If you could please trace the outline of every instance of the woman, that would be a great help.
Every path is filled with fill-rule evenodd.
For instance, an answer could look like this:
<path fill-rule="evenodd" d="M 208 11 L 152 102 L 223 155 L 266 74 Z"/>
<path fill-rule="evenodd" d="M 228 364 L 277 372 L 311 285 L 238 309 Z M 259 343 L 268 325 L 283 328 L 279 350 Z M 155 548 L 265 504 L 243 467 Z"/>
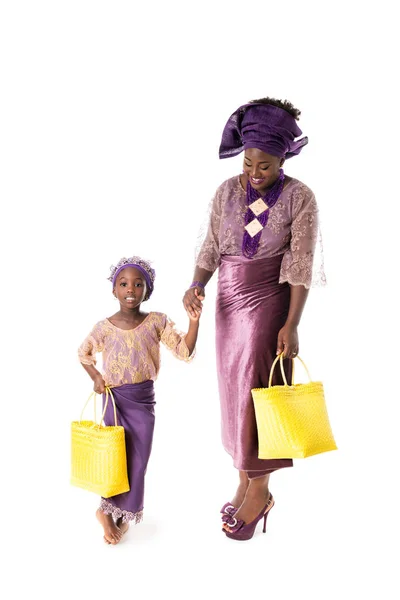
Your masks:
<path fill-rule="evenodd" d="M 221 406 L 223 444 L 239 473 L 239 485 L 232 501 L 222 508 L 223 527 L 227 536 L 236 539 L 250 539 L 258 522 L 264 517 L 264 523 L 274 501 L 269 491 L 269 475 L 277 469 L 292 466 L 291 459 L 259 460 L 257 433 L 251 388 L 267 387 L 270 368 L 276 355 L 284 352 L 286 376 L 291 377 L 291 359 L 297 355 L 299 346 L 297 330 L 312 279 L 313 258 L 318 229 L 316 200 L 312 191 L 298 180 L 285 175 L 282 168 L 286 159 L 298 154 L 307 142 L 297 124 L 300 113 L 290 102 L 264 98 L 239 107 L 230 117 L 224 129 L 219 154 L 221 159 L 236 155 L 244 150 L 243 173 L 224 182 L 218 189 L 214 198 L 207 234 L 197 258 L 193 282 L 185 294 L 183 302 L 188 312 L 201 310 L 205 294 L 205 287 L 217 268 L 219 272 L 216 311 L 216 345 L 218 377 Z M 275 369 L 273 385 L 282 384 L 281 374 Z"/>

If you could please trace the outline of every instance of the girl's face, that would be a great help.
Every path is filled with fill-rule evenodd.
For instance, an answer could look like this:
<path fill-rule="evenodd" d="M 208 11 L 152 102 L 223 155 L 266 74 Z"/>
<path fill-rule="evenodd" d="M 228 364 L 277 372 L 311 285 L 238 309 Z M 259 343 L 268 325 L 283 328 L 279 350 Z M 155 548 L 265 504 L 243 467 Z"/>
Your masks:
<path fill-rule="evenodd" d="M 147 286 L 144 277 L 140 271 L 133 267 L 126 267 L 118 274 L 113 292 L 116 298 L 119 300 L 121 307 L 128 308 L 134 308 L 138 306 L 143 302 L 147 292 Z"/>
<path fill-rule="evenodd" d="M 248 177 L 251 186 L 262 195 L 264 195 L 269 187 L 273 185 L 279 176 L 279 171 L 284 162 L 283 158 L 276 157 L 266 153 L 256 148 L 250 148 L 245 150 L 243 168 L 244 172 Z"/>

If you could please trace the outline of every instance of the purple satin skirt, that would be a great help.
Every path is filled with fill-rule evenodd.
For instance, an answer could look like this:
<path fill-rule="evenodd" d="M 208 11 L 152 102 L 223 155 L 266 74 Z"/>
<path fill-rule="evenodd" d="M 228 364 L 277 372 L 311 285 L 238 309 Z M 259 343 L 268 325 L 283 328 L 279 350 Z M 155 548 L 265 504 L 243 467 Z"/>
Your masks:
<path fill-rule="evenodd" d="M 279 331 L 286 322 L 290 300 L 290 288 L 288 284 L 279 284 L 279 278 L 282 255 L 266 259 L 248 259 L 241 256 L 233 256 L 223 255 L 220 260 L 216 312 L 216 347 L 218 379 L 221 405 L 222 433 L 222 440 L 225 450 L 232 456 L 234 465 L 239 470 L 247 471 L 250 478 L 258 477 L 284 467 L 292 466 L 292 459 L 275 459 L 267 460 L 258 458 L 258 441 L 254 407 L 250 389 L 257 387 L 268 387 L 270 369 L 276 356 L 277 339 Z M 282 376 L 279 369 L 274 370 L 273 385 L 283 385 Z M 291 378 L 291 361 L 284 360 L 286 377 Z"/>
<path fill-rule="evenodd" d="M 100 507 L 103 512 L 110 514 L 116 519 L 121 517 L 124 522 L 134 521 L 138 522 L 142 520 L 144 501 L 144 483 L 147 466 L 151 451 L 155 419 L 154 410 L 155 403 L 154 382 L 151 380 L 136 384 L 127 384 L 112 388 L 112 392 L 115 400 L 118 424 L 124 426 L 127 455 L 128 478 L 130 485 L 130 491 L 106 499 L 102 498 Z M 112 402 L 109 400 L 104 419 L 105 425 L 114 425 L 114 416 Z M 106 398 L 103 394 L 103 403 Z"/>

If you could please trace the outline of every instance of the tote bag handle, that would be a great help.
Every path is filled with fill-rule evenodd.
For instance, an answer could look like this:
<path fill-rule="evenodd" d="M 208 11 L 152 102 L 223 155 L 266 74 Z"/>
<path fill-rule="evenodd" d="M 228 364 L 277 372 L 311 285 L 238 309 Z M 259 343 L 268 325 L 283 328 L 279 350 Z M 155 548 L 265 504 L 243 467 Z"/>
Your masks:
<path fill-rule="evenodd" d="M 281 373 L 285 386 L 289 386 L 288 385 L 284 370 L 283 365 L 284 352 L 277 356 L 272 365 L 269 378 L 268 387 L 270 388 L 272 384 L 272 379 L 275 367 L 279 359 L 280 363 Z M 308 369 L 303 360 L 299 356 L 295 357 L 300 360 L 306 371 L 309 379 L 311 383 L 311 377 Z M 292 378 L 291 385 L 294 386 L 294 376 L 295 366 L 294 359 L 290 359 L 292 360 Z"/>
<path fill-rule="evenodd" d="M 114 398 L 112 393 L 111 388 L 107 387 L 105 388 L 106 394 L 106 399 L 104 408 L 100 422 L 99 427 L 102 424 L 108 404 L 109 396 L 110 395 L 113 405 L 115 426 L 117 426 L 117 422 L 116 407 Z M 93 391 L 90 395 L 83 408 L 80 417 L 80 421 L 82 421 L 82 417 L 85 409 L 90 400 L 94 397 L 94 420 L 97 425 L 96 408 L 96 392 Z"/>

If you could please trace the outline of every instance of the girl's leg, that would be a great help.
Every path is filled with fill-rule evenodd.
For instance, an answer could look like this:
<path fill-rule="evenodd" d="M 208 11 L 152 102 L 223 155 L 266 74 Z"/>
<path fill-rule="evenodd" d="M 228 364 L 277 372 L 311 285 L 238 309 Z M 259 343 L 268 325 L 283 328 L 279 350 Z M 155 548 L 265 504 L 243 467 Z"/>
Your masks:
<path fill-rule="evenodd" d="M 96 512 L 96 516 L 102 526 L 104 530 L 104 539 L 106 543 L 115 545 L 120 541 L 122 537 L 122 533 L 118 526 L 115 523 L 111 515 L 107 515 L 99 508 Z"/>
<path fill-rule="evenodd" d="M 270 494 L 268 485 L 269 483 L 270 473 L 259 477 L 250 479 L 245 498 L 239 509 L 235 515 L 235 519 L 242 520 L 246 523 L 249 523 L 255 519 L 260 513 L 267 502 Z M 229 532 L 229 528 L 225 523 L 224 528 Z"/>
<path fill-rule="evenodd" d="M 129 518 L 135 523 L 139 523 L 142 517 L 145 475 L 151 451 L 155 417 L 154 416 L 154 389 L 152 380 L 138 384 L 128 384 L 113 388 L 113 393 L 117 407 L 118 424 L 124 427 L 127 459 L 128 477 L 131 484 L 130 490 L 115 497 L 109 498 L 104 501 L 104 513 L 110 513 L 107 524 L 112 530 L 112 535 L 118 540 L 110 543 L 118 543 L 129 528 L 129 523 L 122 522 L 123 518 Z M 114 417 L 112 403 L 109 401 L 104 419 L 106 425 L 114 425 Z M 121 510 L 125 517 L 120 517 L 110 520 L 113 513 L 113 507 Z"/>
<path fill-rule="evenodd" d="M 127 530 L 128 532 L 129 527 L 129 523 L 126 523 L 122 521 L 122 517 L 121 517 L 117 519 L 116 524 L 122 534 L 126 533 Z"/>

